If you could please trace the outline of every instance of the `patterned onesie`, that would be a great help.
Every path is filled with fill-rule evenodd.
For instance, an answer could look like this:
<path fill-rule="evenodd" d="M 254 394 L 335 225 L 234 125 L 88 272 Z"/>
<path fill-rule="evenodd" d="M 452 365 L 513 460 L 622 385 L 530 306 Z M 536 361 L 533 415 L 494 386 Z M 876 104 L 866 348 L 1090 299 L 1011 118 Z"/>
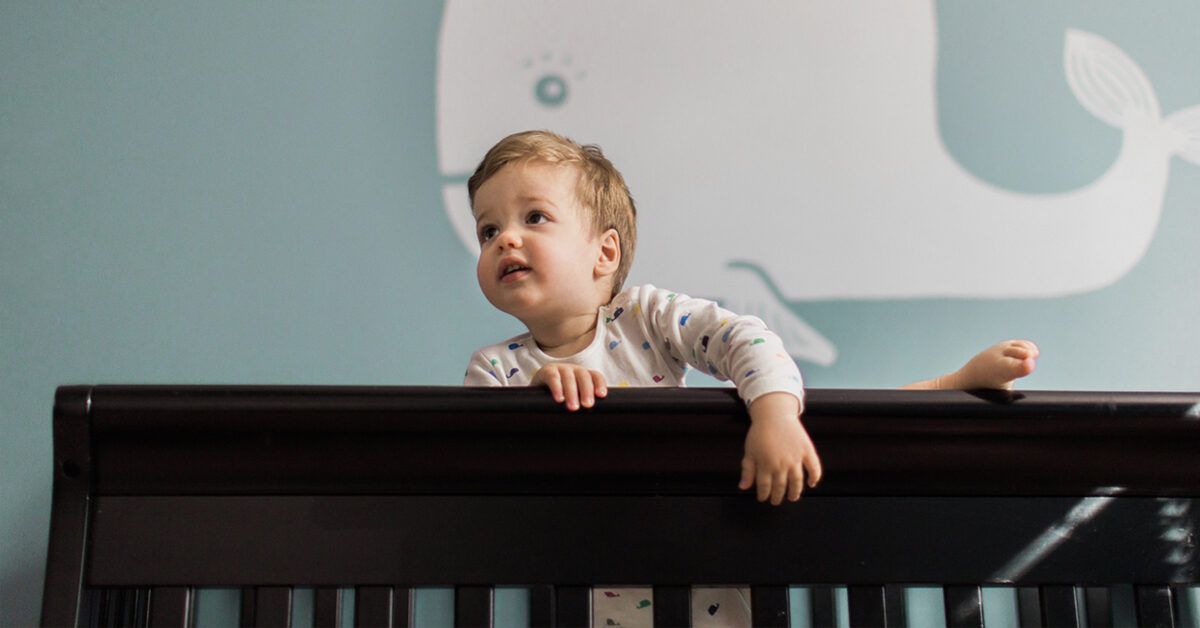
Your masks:
<path fill-rule="evenodd" d="M 544 354 L 528 332 L 474 353 L 466 370 L 464 386 L 529 386 L 533 375 L 543 366 L 555 363 L 575 364 L 601 373 L 610 387 L 685 386 L 685 371 L 692 366 L 723 381 L 732 380 L 746 405 L 765 393 L 781 391 L 793 394 L 803 403 L 803 389 L 799 369 L 783 348 L 782 341 L 757 317 L 734 314 L 713 302 L 643 285 L 624 290 L 598 311 L 595 337 L 588 347 L 573 356 L 557 358 Z M 650 588 L 616 587 L 593 588 L 594 626 L 651 626 L 652 597 Z M 750 590 L 743 588 L 696 588 L 693 592 L 693 620 L 696 626 L 749 626 Z"/>

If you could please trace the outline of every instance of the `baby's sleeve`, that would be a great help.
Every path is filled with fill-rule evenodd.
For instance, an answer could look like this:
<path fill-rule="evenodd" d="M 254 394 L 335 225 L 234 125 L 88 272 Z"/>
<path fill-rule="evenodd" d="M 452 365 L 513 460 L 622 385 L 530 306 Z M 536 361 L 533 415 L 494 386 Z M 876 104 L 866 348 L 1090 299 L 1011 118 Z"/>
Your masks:
<path fill-rule="evenodd" d="M 763 321 L 755 316 L 740 315 L 720 307 L 716 302 L 643 286 L 639 299 L 650 334 L 661 337 L 669 358 L 684 362 L 723 381 L 730 380 L 736 385 L 741 398 L 748 404 L 761 395 L 772 392 L 787 392 L 793 394 L 803 406 L 803 384 L 799 369 L 787 353 L 779 336 L 769 330 Z"/>
<path fill-rule="evenodd" d="M 491 362 L 483 351 L 476 351 L 472 356 L 464 376 L 464 386 L 484 386 L 495 387 L 505 385 L 502 379 L 498 376 L 495 365 Z"/>

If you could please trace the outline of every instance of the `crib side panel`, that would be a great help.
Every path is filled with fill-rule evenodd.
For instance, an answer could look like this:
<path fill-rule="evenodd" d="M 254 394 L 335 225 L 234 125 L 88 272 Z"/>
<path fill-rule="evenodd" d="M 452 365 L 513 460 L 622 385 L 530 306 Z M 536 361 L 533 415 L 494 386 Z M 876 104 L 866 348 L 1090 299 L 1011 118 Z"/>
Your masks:
<path fill-rule="evenodd" d="M 1196 583 L 1198 557 L 1162 524 L 1162 499 L 1109 497 L 1080 516 L 1080 504 L 1101 498 L 931 497 L 813 497 L 777 508 L 748 497 L 692 496 L 104 496 L 97 498 L 88 581 L 92 586 L 185 585 L 197 586 L 272 585 L 316 586 L 326 582 L 390 585 L 548 585 L 620 582 L 673 585 L 701 583 L 799 584 L 812 583 L 872 584 L 891 583 L 1037 584 Z M 1190 500 L 1172 500 L 1177 511 L 1197 513 Z M 1200 528 L 1190 513 L 1185 527 Z"/>

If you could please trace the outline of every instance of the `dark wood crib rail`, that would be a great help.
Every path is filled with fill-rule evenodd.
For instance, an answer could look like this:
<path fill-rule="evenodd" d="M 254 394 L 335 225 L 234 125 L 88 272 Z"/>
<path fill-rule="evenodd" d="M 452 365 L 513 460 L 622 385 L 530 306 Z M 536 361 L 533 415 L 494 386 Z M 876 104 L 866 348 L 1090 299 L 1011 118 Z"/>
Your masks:
<path fill-rule="evenodd" d="M 243 624 L 274 625 L 289 617 L 292 586 L 315 587 L 316 624 L 334 625 L 342 586 L 355 586 L 357 625 L 409 625 L 414 585 L 456 586 L 456 624 L 488 625 L 494 584 L 530 585 L 533 625 L 588 625 L 591 584 L 653 584 L 656 626 L 690 624 L 689 587 L 694 584 L 751 584 L 755 625 L 788 625 L 788 585 L 811 585 L 814 626 L 833 621 L 831 585 L 848 585 L 852 625 L 903 625 L 901 584 L 943 585 L 949 625 L 982 625 L 980 584 L 1016 585 L 1022 625 L 1102 625 L 1109 619 L 1108 585 L 1135 585 L 1139 623 L 1172 626 L 1175 588 L 1197 583 L 1196 503 L 1200 487 L 1200 393 L 990 392 L 813 389 L 808 393 L 805 422 L 821 453 L 827 478 L 798 502 L 771 507 L 736 489 L 748 416 L 730 389 L 616 389 L 594 409 L 568 413 L 540 390 L 439 387 L 73 386 L 58 389 L 54 414 L 54 496 L 42 619 L 49 626 L 80 624 L 185 625 L 195 586 L 243 587 Z M 1086 591 L 1086 612 L 1076 607 L 1076 589 Z"/>

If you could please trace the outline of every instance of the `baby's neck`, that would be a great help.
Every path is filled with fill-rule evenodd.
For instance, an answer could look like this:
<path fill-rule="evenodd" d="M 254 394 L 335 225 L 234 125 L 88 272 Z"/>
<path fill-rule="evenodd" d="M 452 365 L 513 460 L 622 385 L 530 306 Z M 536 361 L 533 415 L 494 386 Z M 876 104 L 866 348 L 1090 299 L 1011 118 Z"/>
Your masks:
<path fill-rule="evenodd" d="M 566 357 L 576 354 L 589 346 L 595 336 L 597 313 L 594 311 L 589 314 L 580 314 L 538 325 L 528 325 L 533 338 L 543 352 L 552 357 Z"/>

